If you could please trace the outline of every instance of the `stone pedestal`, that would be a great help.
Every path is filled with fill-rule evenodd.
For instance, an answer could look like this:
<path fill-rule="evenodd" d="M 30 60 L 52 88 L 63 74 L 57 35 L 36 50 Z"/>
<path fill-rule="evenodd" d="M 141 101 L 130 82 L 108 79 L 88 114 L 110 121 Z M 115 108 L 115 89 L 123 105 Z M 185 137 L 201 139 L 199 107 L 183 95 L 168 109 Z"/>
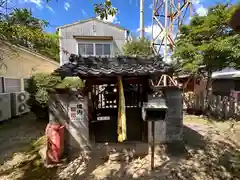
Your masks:
<path fill-rule="evenodd" d="M 87 97 L 83 97 L 78 95 L 78 91 L 74 93 L 70 93 L 52 94 L 50 95 L 49 106 L 49 120 L 52 121 L 58 122 L 65 126 L 65 152 L 70 150 L 72 149 L 76 150 L 76 149 L 80 150 L 84 149 L 89 148 L 90 145 L 89 140 L 89 135 L 88 114 Z M 75 106 L 76 105 L 82 105 L 81 114 L 79 117 L 75 119 L 71 117 L 71 105 Z"/>
<path fill-rule="evenodd" d="M 183 118 L 183 103 L 182 90 L 176 87 L 170 87 L 164 89 L 165 96 L 166 100 L 166 104 L 168 108 L 165 120 L 157 121 L 155 123 L 155 143 L 162 143 L 178 141 L 182 140 Z M 148 122 L 148 141 L 150 142 L 152 141 L 151 128 L 151 122 Z"/>

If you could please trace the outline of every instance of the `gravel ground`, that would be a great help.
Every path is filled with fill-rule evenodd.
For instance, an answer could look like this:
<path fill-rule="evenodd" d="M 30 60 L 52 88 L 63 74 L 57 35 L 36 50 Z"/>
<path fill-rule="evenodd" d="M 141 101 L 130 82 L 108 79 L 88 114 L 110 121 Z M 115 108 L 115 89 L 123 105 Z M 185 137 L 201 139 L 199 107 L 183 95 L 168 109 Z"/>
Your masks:
<path fill-rule="evenodd" d="M 29 146 L 32 141 L 35 140 L 44 134 L 46 124 L 45 122 L 37 121 L 34 115 L 32 114 L 28 114 L 23 116 L 5 121 L 0 124 L 0 164 L 12 157 L 14 153 L 19 152 L 24 152 Z"/>
<path fill-rule="evenodd" d="M 26 153 L 30 148 L 32 142 L 36 140 L 44 134 L 46 123 L 47 122 L 37 121 L 33 114 L 29 113 L 20 117 L 14 118 L 0 123 L 0 180 L 7 180 L 22 179 L 22 171 L 19 169 L 17 167 L 27 160 L 33 158 Z"/>
<path fill-rule="evenodd" d="M 151 171 L 150 155 L 132 160 L 131 162 L 104 160 L 97 160 L 96 155 L 92 157 L 90 155 L 90 160 L 86 163 L 82 158 L 82 156 L 74 160 L 58 174 L 56 179 L 68 180 L 73 179 L 86 180 L 113 179 L 111 180 L 120 179 L 130 179 L 173 180 L 183 179 L 188 180 L 236 180 L 240 179 L 240 136 L 236 136 L 240 129 L 239 123 L 235 123 L 234 128 L 231 130 L 232 123 L 227 122 L 225 123 L 210 123 L 202 119 L 200 120 L 188 120 L 196 117 L 187 116 L 184 125 L 184 140 L 188 153 L 183 156 L 171 156 L 166 150 L 168 146 L 162 146 L 160 152 L 155 157 L 155 172 Z"/>
<path fill-rule="evenodd" d="M 210 123 L 200 118 L 185 116 L 184 139 L 187 151 L 184 155 L 178 155 L 174 156 L 167 151 L 168 147 L 163 145 L 157 150 L 161 151 L 155 157 L 155 172 L 150 171 L 150 155 L 126 160 L 126 158 L 114 159 L 112 155 L 107 159 L 100 158 L 98 154 L 94 153 L 76 158 L 66 165 L 55 168 L 46 168 L 40 163 L 39 159 L 25 153 L 28 144 L 33 140 L 39 137 L 44 133 L 45 125 L 44 123 L 37 124 L 35 120 L 29 120 L 33 118 L 24 117 L 22 121 L 18 120 L 14 120 L 10 123 L 0 128 L 0 160 L 4 162 L 0 168 L 0 179 L 3 180 L 68 180 L 72 179 L 77 180 L 113 180 L 146 179 L 176 180 L 180 179 L 191 180 L 236 180 L 240 179 L 240 154 L 239 150 L 240 144 L 240 136 L 238 136 L 240 129 L 239 122 L 232 127 L 232 123 Z M 11 141 L 6 140 L 11 138 Z M 12 156 L 13 152 L 16 155 Z"/>

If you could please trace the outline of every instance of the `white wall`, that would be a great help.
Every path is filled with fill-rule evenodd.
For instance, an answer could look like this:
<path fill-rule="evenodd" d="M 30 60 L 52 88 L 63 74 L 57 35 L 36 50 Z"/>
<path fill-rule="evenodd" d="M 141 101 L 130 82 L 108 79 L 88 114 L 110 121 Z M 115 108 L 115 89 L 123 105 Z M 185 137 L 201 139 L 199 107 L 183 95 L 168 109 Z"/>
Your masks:
<path fill-rule="evenodd" d="M 100 21 L 100 20 L 93 19 L 82 23 L 77 23 L 59 28 L 60 42 L 60 59 L 61 65 L 67 62 L 70 54 L 78 54 L 78 40 L 77 40 L 72 36 L 112 36 L 113 38 L 112 45 L 113 49 L 112 51 L 113 55 L 119 55 L 123 54 L 122 48 L 125 42 L 126 38 L 126 30 L 115 27 L 108 24 Z M 68 52 L 67 54 L 63 52 Z"/>

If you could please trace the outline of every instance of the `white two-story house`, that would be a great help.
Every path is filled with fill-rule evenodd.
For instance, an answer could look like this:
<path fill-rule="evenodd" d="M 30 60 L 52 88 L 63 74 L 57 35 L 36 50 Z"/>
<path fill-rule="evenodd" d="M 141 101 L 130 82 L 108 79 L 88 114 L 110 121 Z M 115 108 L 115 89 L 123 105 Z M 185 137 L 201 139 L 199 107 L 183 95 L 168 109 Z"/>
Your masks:
<path fill-rule="evenodd" d="M 92 18 L 80 21 L 70 24 L 59 27 L 58 28 L 60 39 L 60 65 L 67 63 L 70 54 L 80 54 L 83 56 L 114 56 L 123 54 L 122 48 L 124 44 L 129 38 L 129 31 L 126 29 L 118 26 L 114 24 L 103 21 L 96 18 Z"/>

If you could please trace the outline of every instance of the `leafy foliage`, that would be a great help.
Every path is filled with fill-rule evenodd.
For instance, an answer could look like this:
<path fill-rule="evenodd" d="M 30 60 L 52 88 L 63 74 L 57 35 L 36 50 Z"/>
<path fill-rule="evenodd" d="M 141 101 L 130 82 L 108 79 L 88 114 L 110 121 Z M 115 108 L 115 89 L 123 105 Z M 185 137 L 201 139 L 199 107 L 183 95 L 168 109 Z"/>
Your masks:
<path fill-rule="evenodd" d="M 9 22 L 0 22 L 0 32 L 5 36 L 4 40 L 6 40 L 14 44 L 21 45 L 25 47 L 29 48 L 42 54 L 57 61 L 59 61 L 59 51 L 58 40 L 58 36 L 41 32 L 41 30 L 37 29 L 31 29 L 25 26 L 17 25 L 11 25 L 7 23 Z"/>
<path fill-rule="evenodd" d="M 145 39 L 141 39 L 139 40 L 134 40 L 125 44 L 123 48 L 124 54 L 130 56 L 146 56 L 153 55 L 154 53 L 151 47 L 151 42 L 149 40 Z"/>
<path fill-rule="evenodd" d="M 49 24 L 48 22 L 34 17 L 33 16 L 31 11 L 25 8 L 17 8 L 7 15 L 0 11 L 0 40 L 9 41 L 15 44 L 24 46 L 33 49 L 38 52 L 44 55 L 57 61 L 59 61 L 59 44 L 57 35 L 50 34 L 43 31 L 45 27 Z M 110 0 L 106 0 L 102 3 L 94 4 L 94 13 L 102 19 L 107 19 L 109 15 L 114 16 L 117 12 L 117 8 L 112 7 L 112 3 Z M 4 10 L 5 4 L 9 2 L 6 0 L 0 0 L 0 8 Z M 47 4 L 50 0 L 46 0 Z"/>
<path fill-rule="evenodd" d="M 117 8 L 116 8 L 112 6 L 112 1 L 110 0 L 106 0 L 102 3 L 100 3 L 94 4 L 94 11 L 97 16 L 98 16 L 102 19 L 107 19 L 108 15 L 114 16 L 117 12 Z M 52 1 L 50 0 L 46 0 L 46 2 Z"/>
<path fill-rule="evenodd" d="M 173 56 L 177 62 L 180 68 L 189 70 L 195 73 L 200 65 L 205 65 L 209 72 L 215 71 L 227 66 L 239 67 L 240 63 L 240 47 L 239 43 L 240 38 L 239 34 L 234 34 L 232 30 L 228 24 L 230 18 L 236 6 L 229 7 L 224 5 L 218 5 L 209 9 L 207 16 L 196 16 L 191 20 L 190 24 L 182 27 L 181 29 L 181 33 L 176 42 L 176 45 Z"/>
<path fill-rule="evenodd" d="M 19 25 L 27 27 L 33 29 L 38 29 L 43 31 L 43 30 L 49 23 L 47 21 L 43 20 L 33 17 L 31 10 L 29 10 L 25 8 L 19 9 L 21 8 L 15 8 L 9 15 L 7 18 L 9 24 L 14 25 Z"/>
<path fill-rule="evenodd" d="M 25 9 L 15 9 L 6 17 L 1 19 L 0 22 L 0 40 L 8 41 L 12 43 L 13 44 L 20 45 L 31 49 L 37 52 L 57 61 L 59 61 L 59 48 L 58 35 L 56 34 L 45 33 L 43 30 L 47 23 L 46 21 L 41 20 L 34 17 L 32 17 L 32 13 L 29 10 Z"/>
<path fill-rule="evenodd" d="M 28 86 L 27 86 L 26 90 L 30 95 L 30 97 L 28 101 L 28 105 L 31 107 L 31 111 L 39 118 L 43 118 L 48 117 L 48 113 L 47 104 L 49 96 L 48 95 L 47 89 L 54 87 L 56 85 L 61 82 L 61 81 L 60 77 L 52 76 L 48 74 L 40 73 L 31 77 L 28 82 Z"/>
<path fill-rule="evenodd" d="M 110 0 L 105 0 L 105 2 L 103 3 L 98 4 L 94 4 L 94 11 L 98 17 L 99 16 L 102 19 L 108 19 L 108 15 L 114 16 L 117 12 L 117 8 L 112 7 L 112 4 Z"/>
<path fill-rule="evenodd" d="M 28 86 L 26 90 L 30 95 L 30 97 L 28 101 L 28 105 L 31 107 L 31 111 L 36 114 L 37 118 L 44 118 L 48 116 L 48 108 L 47 104 L 49 99 L 48 90 L 50 90 L 54 88 L 75 88 L 80 89 L 84 87 L 84 85 L 81 79 L 77 78 L 66 78 L 63 80 L 58 76 L 53 76 L 49 74 L 45 73 L 38 73 L 31 77 L 29 81 L 28 82 Z"/>
<path fill-rule="evenodd" d="M 83 81 L 78 77 L 66 77 L 65 79 L 61 81 L 62 82 L 57 85 L 56 84 L 56 88 L 71 88 L 82 89 L 84 86 Z"/>
<path fill-rule="evenodd" d="M 210 85 L 212 78 L 212 73 L 225 67 L 233 67 L 240 68 L 240 34 L 234 34 L 233 30 L 229 26 L 229 21 L 236 7 L 234 6 L 221 5 L 217 5 L 217 6 L 210 8 L 207 16 L 194 16 L 189 25 L 186 25 L 181 28 L 181 32 L 179 37 L 177 38 L 176 45 L 173 55 L 173 59 L 177 60 L 173 64 L 177 64 L 179 69 L 196 73 L 198 72 L 200 66 L 204 66 L 205 71 L 204 75 L 207 75 L 206 94 L 206 99 L 205 99 L 207 106 L 206 111 L 210 110 L 210 105 L 208 102 L 210 91 Z"/>

